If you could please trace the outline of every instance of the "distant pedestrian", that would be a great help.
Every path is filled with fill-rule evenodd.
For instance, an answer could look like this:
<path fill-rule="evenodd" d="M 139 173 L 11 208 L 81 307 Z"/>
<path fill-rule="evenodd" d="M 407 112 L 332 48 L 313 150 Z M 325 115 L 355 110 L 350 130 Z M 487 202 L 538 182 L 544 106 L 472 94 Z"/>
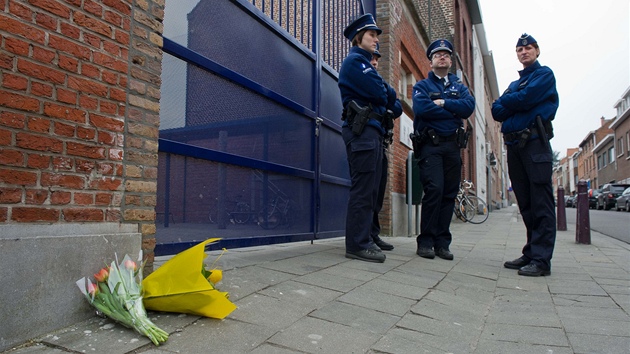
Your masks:
<path fill-rule="evenodd" d="M 418 81 L 413 88 L 414 131 L 416 135 L 414 139 L 414 154 L 418 160 L 420 176 L 424 191 L 421 212 L 421 232 L 417 238 L 417 253 L 420 257 L 432 259 L 436 256 L 451 261 L 454 257 L 450 250 L 452 235 L 450 231 L 450 225 L 454 210 L 456 196 L 459 190 L 462 163 L 460 151 L 466 144 L 466 134 L 462 123 L 474 112 L 475 102 L 467 88 L 456 75 L 449 73 L 452 63 L 453 44 L 444 39 L 440 39 L 431 43 L 426 52 L 432 70 L 426 79 Z"/>
<path fill-rule="evenodd" d="M 518 40 L 516 47 L 517 58 L 523 66 L 523 70 L 519 71 L 519 79 L 511 83 L 501 97 L 493 103 L 492 110 L 493 119 L 503 124 L 501 129 L 507 149 L 509 176 L 526 229 L 526 242 L 520 258 L 503 263 L 506 268 L 518 269 L 518 275 L 531 276 L 551 275 L 551 263 L 556 237 L 556 219 L 552 183 L 552 167 L 553 155 L 549 140 L 554 136 L 551 123 L 558 108 L 559 101 L 554 74 L 550 68 L 541 65 L 538 61 L 540 50 L 536 40 L 531 35 L 523 34 Z"/>
<path fill-rule="evenodd" d="M 395 91 L 390 90 L 370 62 L 378 43 L 378 36 L 382 31 L 376 24 L 371 14 L 365 14 L 355 20 L 344 29 L 344 36 L 352 42 L 352 46 L 340 69 L 338 83 L 344 109 L 343 114 L 342 135 L 346 148 L 351 180 L 346 220 L 346 257 L 371 262 L 384 262 L 386 256 L 372 241 L 371 233 L 373 216 L 377 206 L 378 192 L 382 174 L 387 172 L 382 170 L 383 142 L 386 131 L 383 126 L 388 111 L 394 107 L 396 98 Z"/>

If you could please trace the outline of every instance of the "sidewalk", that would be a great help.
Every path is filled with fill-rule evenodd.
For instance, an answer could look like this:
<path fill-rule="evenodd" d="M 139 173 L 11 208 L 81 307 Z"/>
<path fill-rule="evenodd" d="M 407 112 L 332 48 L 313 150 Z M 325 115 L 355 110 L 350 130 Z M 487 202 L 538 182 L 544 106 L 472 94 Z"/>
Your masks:
<path fill-rule="evenodd" d="M 171 334 L 169 340 L 159 347 L 132 331 L 98 317 L 35 340 L 32 346 L 9 351 L 13 354 L 36 353 L 257 353 L 628 353 L 630 349 L 630 245 L 597 233 L 591 232 L 591 245 L 575 244 L 575 225 L 568 225 L 568 231 L 558 231 L 551 276 L 534 278 L 518 276 L 516 271 L 503 268 L 503 262 L 519 257 L 525 240 L 525 229 L 515 206 L 492 212 L 485 224 L 475 225 L 454 221 L 452 227 L 454 261 L 424 259 L 417 256 L 415 238 L 399 237 L 385 239 L 396 247 L 382 264 L 345 259 L 343 238 L 230 250 L 219 259 L 219 268 L 224 269 L 223 281 L 217 285 L 220 290 L 227 291 L 238 308 L 223 321 L 187 315 L 151 313 L 151 317 L 157 325 Z M 219 252 L 212 252 L 206 260 L 210 264 Z M 166 260 L 156 258 L 156 267 Z"/>

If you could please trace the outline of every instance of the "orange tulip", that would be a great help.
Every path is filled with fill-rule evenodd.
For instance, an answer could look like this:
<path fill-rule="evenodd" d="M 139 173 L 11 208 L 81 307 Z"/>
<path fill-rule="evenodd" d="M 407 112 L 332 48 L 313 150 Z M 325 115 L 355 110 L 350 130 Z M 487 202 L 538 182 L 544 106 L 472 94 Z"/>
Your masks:
<path fill-rule="evenodd" d="M 94 278 L 99 282 L 105 282 L 108 280 L 109 276 L 109 270 L 106 266 L 105 268 L 103 268 L 96 274 L 94 274 Z"/>
<path fill-rule="evenodd" d="M 89 281 L 87 286 L 87 290 L 89 294 L 93 297 L 97 295 L 99 291 L 98 286 L 97 286 L 93 283 L 90 281 Z"/>

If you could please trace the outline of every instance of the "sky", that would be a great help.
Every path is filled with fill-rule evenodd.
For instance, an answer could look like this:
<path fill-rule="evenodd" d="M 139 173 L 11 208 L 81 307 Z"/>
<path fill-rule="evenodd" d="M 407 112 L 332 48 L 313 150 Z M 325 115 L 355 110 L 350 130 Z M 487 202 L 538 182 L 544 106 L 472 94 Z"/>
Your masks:
<path fill-rule="evenodd" d="M 551 68 L 555 74 L 560 103 L 554 122 L 554 137 L 551 142 L 553 149 L 563 158 L 569 148 L 577 148 L 587 135 L 601 126 L 600 118 L 612 119 L 616 116 L 614 105 L 621 97 L 630 84 L 630 0 L 531 0 L 527 1 L 503 0 L 478 0 L 489 49 L 493 56 L 500 94 L 506 89 L 510 82 L 516 80 L 522 67 L 516 58 L 515 46 L 522 33 L 528 33 L 536 39 L 541 49 L 539 62 Z"/>

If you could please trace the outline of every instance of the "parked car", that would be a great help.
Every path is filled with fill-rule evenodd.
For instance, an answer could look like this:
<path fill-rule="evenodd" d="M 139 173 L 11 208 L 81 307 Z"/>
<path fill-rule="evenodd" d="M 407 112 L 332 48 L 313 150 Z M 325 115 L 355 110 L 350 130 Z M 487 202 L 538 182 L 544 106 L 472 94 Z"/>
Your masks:
<path fill-rule="evenodd" d="M 619 211 L 623 209 L 628 212 L 630 212 L 630 187 L 627 187 L 622 193 L 616 200 L 615 210 Z"/>
<path fill-rule="evenodd" d="M 577 197 L 575 196 L 568 196 L 570 197 L 566 198 L 565 205 L 565 207 L 571 207 L 575 208 L 576 207 Z"/>
<path fill-rule="evenodd" d="M 630 187 L 630 184 L 608 183 L 603 185 L 601 193 L 598 197 L 597 209 L 602 209 L 609 210 L 615 206 L 617 197 L 619 197 L 626 188 Z"/>
<path fill-rule="evenodd" d="M 589 194 L 589 209 L 596 209 L 597 207 L 597 200 L 600 193 L 601 195 L 601 189 L 589 189 L 588 196 Z"/>

